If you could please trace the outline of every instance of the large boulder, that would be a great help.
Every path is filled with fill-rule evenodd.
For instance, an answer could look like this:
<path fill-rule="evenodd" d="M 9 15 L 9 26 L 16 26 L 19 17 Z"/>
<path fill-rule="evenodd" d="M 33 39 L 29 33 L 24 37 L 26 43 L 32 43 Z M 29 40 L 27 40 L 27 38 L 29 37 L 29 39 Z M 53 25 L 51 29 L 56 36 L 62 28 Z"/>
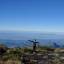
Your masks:
<path fill-rule="evenodd" d="M 1 57 L 7 50 L 7 47 L 5 45 L 1 44 L 0 45 L 0 53 Z"/>

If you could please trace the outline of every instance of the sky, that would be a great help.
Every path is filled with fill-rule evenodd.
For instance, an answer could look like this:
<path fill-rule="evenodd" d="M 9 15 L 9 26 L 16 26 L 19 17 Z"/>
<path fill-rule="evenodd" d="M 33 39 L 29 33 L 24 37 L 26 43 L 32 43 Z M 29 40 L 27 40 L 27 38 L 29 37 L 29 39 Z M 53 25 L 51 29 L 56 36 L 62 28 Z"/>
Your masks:
<path fill-rule="evenodd" d="M 64 32 L 64 0 L 0 0 L 0 31 L 29 31 L 44 32 Z"/>

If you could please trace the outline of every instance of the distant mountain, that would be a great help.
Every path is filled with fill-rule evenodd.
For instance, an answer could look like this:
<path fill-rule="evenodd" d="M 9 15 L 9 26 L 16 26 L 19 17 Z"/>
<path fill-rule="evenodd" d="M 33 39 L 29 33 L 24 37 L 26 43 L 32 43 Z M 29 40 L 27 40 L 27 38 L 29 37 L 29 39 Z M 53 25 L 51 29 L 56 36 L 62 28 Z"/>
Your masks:
<path fill-rule="evenodd" d="M 58 43 L 53 43 L 53 47 L 56 48 L 60 48 L 62 46 L 57 44 Z"/>
<path fill-rule="evenodd" d="M 24 42 L 23 40 L 9 40 L 3 39 L 1 40 L 0 38 L 0 44 L 3 44 L 9 47 L 22 47 Z"/>

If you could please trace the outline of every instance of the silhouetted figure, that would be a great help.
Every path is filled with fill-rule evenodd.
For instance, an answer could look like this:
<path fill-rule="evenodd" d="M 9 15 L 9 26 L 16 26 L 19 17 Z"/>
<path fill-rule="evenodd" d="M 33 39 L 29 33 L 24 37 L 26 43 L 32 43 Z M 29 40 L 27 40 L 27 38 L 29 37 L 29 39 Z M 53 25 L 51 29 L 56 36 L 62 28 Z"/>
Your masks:
<path fill-rule="evenodd" d="M 40 43 L 35 40 L 34 41 L 30 40 L 27 40 L 33 43 L 33 53 L 36 52 L 36 47 L 37 43 Z"/>

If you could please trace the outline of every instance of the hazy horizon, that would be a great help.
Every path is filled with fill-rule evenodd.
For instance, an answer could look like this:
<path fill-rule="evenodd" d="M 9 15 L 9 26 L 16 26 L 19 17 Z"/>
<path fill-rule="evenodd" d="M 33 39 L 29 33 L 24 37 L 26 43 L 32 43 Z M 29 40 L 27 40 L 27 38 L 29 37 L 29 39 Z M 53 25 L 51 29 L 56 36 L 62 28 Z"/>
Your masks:
<path fill-rule="evenodd" d="M 48 32 L 34 32 L 30 31 L 32 32 L 28 31 L 23 31 L 19 32 L 13 31 L 3 31 L 1 32 L 0 30 L 0 39 L 14 39 L 12 40 L 16 39 L 19 40 L 17 39 L 21 40 L 25 40 L 26 38 L 26 40 L 31 39 L 64 39 L 64 32 L 63 34 L 61 33 Z"/>

